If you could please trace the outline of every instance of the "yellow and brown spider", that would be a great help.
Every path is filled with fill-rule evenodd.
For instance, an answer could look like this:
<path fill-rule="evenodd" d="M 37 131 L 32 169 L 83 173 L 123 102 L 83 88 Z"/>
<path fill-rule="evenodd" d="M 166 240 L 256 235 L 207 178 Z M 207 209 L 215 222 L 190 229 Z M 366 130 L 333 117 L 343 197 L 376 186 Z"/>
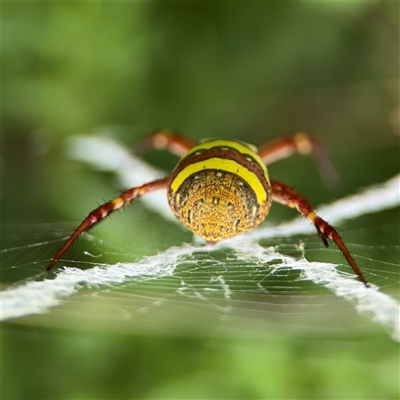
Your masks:
<path fill-rule="evenodd" d="M 211 245 L 222 240 L 233 237 L 258 226 L 267 217 L 273 200 L 296 209 L 305 217 L 314 224 L 324 245 L 328 247 L 327 237 L 335 242 L 360 280 L 367 286 L 365 278 L 335 229 L 314 212 L 309 201 L 284 184 L 269 178 L 266 165 L 296 153 L 314 155 L 323 175 L 332 176 L 334 170 L 323 149 L 315 139 L 303 132 L 274 140 L 258 147 L 234 139 L 210 139 L 202 141 L 198 144 L 180 134 L 164 129 L 148 137 L 148 146 L 160 150 L 167 150 L 182 158 L 170 176 L 129 189 L 113 200 L 98 207 L 88 215 L 48 265 L 47 272 L 53 267 L 81 233 L 88 230 L 103 220 L 113 212 L 130 203 L 140 196 L 153 191 L 165 189 L 171 210 L 182 223 L 193 232 L 203 238 Z"/>

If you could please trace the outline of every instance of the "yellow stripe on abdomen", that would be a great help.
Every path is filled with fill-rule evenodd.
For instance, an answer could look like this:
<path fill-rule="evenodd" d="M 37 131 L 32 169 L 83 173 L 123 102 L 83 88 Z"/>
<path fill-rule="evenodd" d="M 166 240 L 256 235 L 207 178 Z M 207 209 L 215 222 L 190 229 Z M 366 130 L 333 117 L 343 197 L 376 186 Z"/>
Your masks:
<path fill-rule="evenodd" d="M 210 139 L 201 142 L 188 151 L 184 158 L 186 158 L 191 155 L 199 151 L 210 150 L 217 148 L 231 148 L 235 150 L 244 156 L 248 156 L 254 159 L 254 160 L 261 168 L 264 172 L 265 175 L 267 175 L 267 170 L 265 165 L 257 153 L 257 148 L 250 144 L 239 141 L 227 139 Z"/>
<path fill-rule="evenodd" d="M 172 182 L 170 187 L 173 193 L 177 192 L 182 184 L 186 179 L 200 171 L 209 169 L 218 170 L 222 172 L 229 172 L 237 175 L 247 182 L 254 191 L 256 195 L 258 204 L 263 204 L 267 199 L 268 194 L 257 175 L 243 166 L 232 160 L 215 157 L 206 160 L 187 165 L 182 171 L 180 171 Z"/>

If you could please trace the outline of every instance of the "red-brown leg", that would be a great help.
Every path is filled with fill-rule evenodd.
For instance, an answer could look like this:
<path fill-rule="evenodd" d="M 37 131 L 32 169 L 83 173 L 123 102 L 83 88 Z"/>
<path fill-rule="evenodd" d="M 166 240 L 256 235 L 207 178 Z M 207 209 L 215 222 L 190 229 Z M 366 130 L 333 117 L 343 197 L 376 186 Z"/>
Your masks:
<path fill-rule="evenodd" d="M 340 180 L 340 179 L 329 157 L 322 145 L 312 136 L 304 132 L 300 132 L 293 135 L 282 137 L 266 143 L 258 147 L 258 153 L 261 158 L 267 165 L 282 159 L 290 157 L 295 153 L 298 153 L 302 155 L 312 155 L 318 167 L 320 173 L 324 181 L 330 186 L 336 186 Z"/>
<path fill-rule="evenodd" d="M 167 150 L 173 154 L 181 157 L 185 155 L 196 143 L 190 139 L 183 135 L 169 130 L 162 130 L 156 132 L 152 134 L 147 138 L 146 137 L 145 146 L 148 148 L 152 148 L 158 150 Z"/>
<path fill-rule="evenodd" d="M 153 191 L 165 189 L 170 181 L 170 176 L 165 178 L 148 183 L 141 186 L 132 188 L 124 192 L 118 197 L 100 206 L 91 212 L 80 225 L 71 236 L 52 260 L 46 269 L 48 271 L 55 265 L 65 252 L 80 235 L 81 233 L 90 229 L 110 215 L 113 212 L 130 203 L 140 196 Z"/>
<path fill-rule="evenodd" d="M 332 239 L 337 245 L 360 280 L 362 282 L 368 287 L 368 285 L 360 269 L 350 254 L 347 248 L 334 228 L 321 218 L 315 214 L 309 201 L 297 193 L 287 185 L 271 180 L 272 194 L 273 200 L 290 207 L 295 208 L 305 217 L 314 224 L 321 239 L 326 247 L 329 245 L 327 239 L 328 238 Z"/>

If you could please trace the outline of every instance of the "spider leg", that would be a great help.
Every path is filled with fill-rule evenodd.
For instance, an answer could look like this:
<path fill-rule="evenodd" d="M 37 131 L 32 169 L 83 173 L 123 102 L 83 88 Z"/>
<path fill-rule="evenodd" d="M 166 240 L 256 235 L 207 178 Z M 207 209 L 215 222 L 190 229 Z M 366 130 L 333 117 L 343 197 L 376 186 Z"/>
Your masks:
<path fill-rule="evenodd" d="M 337 187 L 340 181 L 339 176 L 326 151 L 316 138 L 305 132 L 299 132 L 293 135 L 279 138 L 266 143 L 258 147 L 258 153 L 260 157 L 267 165 L 291 156 L 297 152 L 302 155 L 310 155 L 314 158 L 321 176 L 324 181 L 330 187 Z"/>
<path fill-rule="evenodd" d="M 288 186 L 273 180 L 271 180 L 272 196 L 273 200 L 282 204 L 296 209 L 305 217 L 314 224 L 321 239 L 326 247 L 328 247 L 328 243 L 327 238 L 332 239 L 336 244 L 359 279 L 368 288 L 368 284 L 361 271 L 345 245 L 336 230 L 324 220 L 317 215 L 315 213 L 309 201 L 300 195 Z"/>
<path fill-rule="evenodd" d="M 130 203 L 140 196 L 153 191 L 165 189 L 169 183 L 170 177 L 168 177 L 148 183 L 138 187 L 134 187 L 124 192 L 119 196 L 112 200 L 100 206 L 91 212 L 89 214 L 70 237 L 52 260 L 46 269 L 47 272 L 55 265 L 65 252 L 80 235 L 81 233 L 90 229 L 106 218 L 113 212 Z"/>
<path fill-rule="evenodd" d="M 145 148 L 150 149 L 163 150 L 167 150 L 173 154 L 181 157 L 185 155 L 196 143 L 182 134 L 166 129 L 157 131 L 152 134 L 146 138 L 144 144 Z"/>

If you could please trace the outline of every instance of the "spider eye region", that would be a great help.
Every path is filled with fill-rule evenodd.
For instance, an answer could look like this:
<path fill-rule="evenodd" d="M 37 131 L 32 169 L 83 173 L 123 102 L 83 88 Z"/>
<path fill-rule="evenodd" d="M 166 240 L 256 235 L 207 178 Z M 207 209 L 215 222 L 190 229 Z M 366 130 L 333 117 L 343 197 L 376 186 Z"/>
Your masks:
<path fill-rule="evenodd" d="M 215 242 L 235 236 L 252 229 L 259 225 L 265 218 L 269 211 L 271 203 L 271 188 L 266 168 L 257 154 L 251 149 L 240 142 L 229 140 L 216 140 L 202 143 L 192 149 L 181 160 L 173 172 L 167 194 L 170 207 L 174 214 L 185 226 L 208 242 Z"/>

